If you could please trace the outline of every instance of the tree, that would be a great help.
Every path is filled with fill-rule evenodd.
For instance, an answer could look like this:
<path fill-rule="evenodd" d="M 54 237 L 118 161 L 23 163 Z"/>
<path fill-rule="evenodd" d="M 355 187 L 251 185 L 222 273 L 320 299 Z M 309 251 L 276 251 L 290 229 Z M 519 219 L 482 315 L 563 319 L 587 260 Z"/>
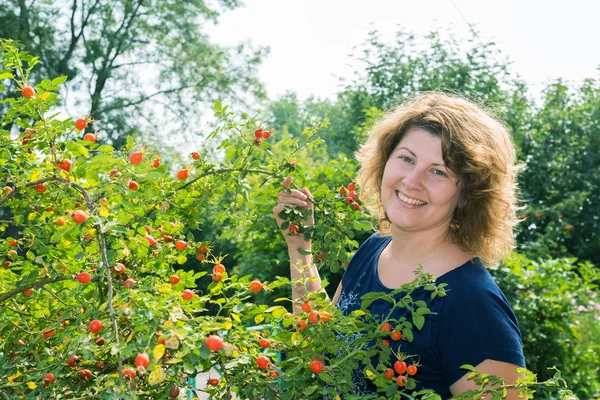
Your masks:
<path fill-rule="evenodd" d="M 597 80 L 588 79 L 578 88 L 570 88 L 560 80 L 550 84 L 545 88 L 542 107 L 534 115 L 527 127 L 519 133 L 521 158 L 527 166 L 520 176 L 521 185 L 525 199 L 529 202 L 528 217 L 520 234 L 521 247 L 530 255 L 536 257 L 559 257 L 568 256 L 590 261 L 596 265 L 600 265 L 600 240 L 598 233 L 600 226 L 600 206 L 597 200 L 600 196 L 600 179 L 597 173 L 597 166 L 599 162 L 600 130 L 598 123 L 600 116 L 600 86 Z"/>
<path fill-rule="evenodd" d="M 139 125 L 144 123 L 154 131 L 165 134 L 182 131 L 181 121 L 190 121 L 185 126 L 186 130 L 198 134 L 199 124 L 197 111 L 219 99 L 240 103 L 265 96 L 255 74 L 265 50 L 242 45 L 232 49 L 221 48 L 213 44 L 202 30 L 203 24 L 216 22 L 220 12 L 240 6 L 238 0 L 221 0 L 209 3 L 201 0 L 179 0 L 175 1 L 155 0 L 59 0 L 47 2 L 0 0 L 0 36 L 17 40 L 40 57 L 40 68 L 32 73 L 30 78 L 34 83 L 44 77 L 69 76 L 66 86 L 70 104 L 83 103 L 88 115 L 101 122 L 87 130 L 100 129 L 117 147 L 123 144 L 126 136 L 140 132 Z"/>

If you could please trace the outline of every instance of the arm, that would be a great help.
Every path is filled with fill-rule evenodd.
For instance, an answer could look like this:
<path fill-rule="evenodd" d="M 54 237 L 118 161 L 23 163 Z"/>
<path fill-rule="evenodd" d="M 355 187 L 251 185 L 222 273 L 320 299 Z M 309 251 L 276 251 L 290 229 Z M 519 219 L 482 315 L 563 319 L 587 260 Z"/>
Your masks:
<path fill-rule="evenodd" d="M 341 294 L 343 288 L 342 283 L 343 282 L 340 282 L 337 289 L 331 302 L 332 305 L 335 306 Z"/>
<path fill-rule="evenodd" d="M 518 378 L 525 378 L 525 374 L 520 374 L 516 371 L 519 366 L 504 362 L 488 359 L 487 359 L 474 367 L 477 371 L 502 378 L 506 384 L 514 384 Z M 467 380 L 468 372 L 460 378 L 460 379 L 450 386 L 450 390 L 453 396 L 456 396 L 466 391 L 479 389 L 479 385 L 476 384 L 474 380 Z M 518 397 L 518 389 L 509 389 L 506 400 L 514 400 L 523 399 Z M 480 398 L 482 399 L 487 400 L 492 399 L 492 395 L 488 393 Z"/>
<path fill-rule="evenodd" d="M 303 277 L 303 273 L 305 278 L 311 278 L 315 277 L 316 279 L 306 282 L 306 291 L 311 292 L 317 292 L 323 290 L 319 273 L 317 267 L 312 261 L 312 255 L 303 255 L 298 252 L 298 247 L 288 244 L 288 250 L 290 258 L 290 273 L 292 282 L 299 282 L 292 285 L 292 298 L 294 302 L 294 314 L 299 314 L 305 292 L 305 287 L 300 281 Z M 310 242 L 308 242 L 308 247 L 301 246 L 303 248 L 310 251 Z"/>
<path fill-rule="evenodd" d="M 311 252 L 312 241 L 310 239 L 306 241 L 302 236 L 291 233 L 288 231 L 281 231 L 287 243 L 290 260 L 290 273 L 292 282 L 297 282 L 304 278 L 316 278 L 306 283 L 306 287 L 301 283 L 292 284 L 292 299 L 294 303 L 294 313 L 299 314 L 305 291 L 309 292 L 317 292 L 323 290 L 321 286 L 321 280 L 316 266 L 312 261 L 312 255 L 303 255 L 297 250 L 301 248 Z M 314 204 L 309 198 L 311 195 L 306 187 L 301 191 L 293 189 L 289 193 L 286 191 L 280 191 L 277 205 L 272 210 L 279 228 L 285 222 L 278 216 L 287 206 L 306 207 L 312 210 L 313 214 L 304 222 L 304 226 L 314 226 Z M 291 178 L 287 177 L 283 184 L 286 189 L 291 185 Z"/>

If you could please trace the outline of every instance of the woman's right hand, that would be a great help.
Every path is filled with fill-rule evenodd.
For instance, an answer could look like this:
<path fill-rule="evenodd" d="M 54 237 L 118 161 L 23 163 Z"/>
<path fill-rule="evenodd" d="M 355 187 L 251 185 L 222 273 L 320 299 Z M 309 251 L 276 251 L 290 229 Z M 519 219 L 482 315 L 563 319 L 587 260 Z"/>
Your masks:
<path fill-rule="evenodd" d="M 278 216 L 285 208 L 285 206 L 305 207 L 311 210 L 310 215 L 305 221 L 301 221 L 304 227 L 310 227 L 314 225 L 314 203 L 308 198 L 312 198 L 312 196 L 307 188 L 303 188 L 303 190 L 291 189 L 290 193 L 283 190 L 279 192 L 278 203 L 272 210 L 279 228 L 285 221 Z M 302 247 L 309 250 L 311 241 L 305 241 L 302 234 L 295 234 L 288 229 L 281 231 L 288 245 L 289 246 Z M 292 180 L 290 176 L 283 181 L 283 186 L 287 189 L 291 186 Z"/>

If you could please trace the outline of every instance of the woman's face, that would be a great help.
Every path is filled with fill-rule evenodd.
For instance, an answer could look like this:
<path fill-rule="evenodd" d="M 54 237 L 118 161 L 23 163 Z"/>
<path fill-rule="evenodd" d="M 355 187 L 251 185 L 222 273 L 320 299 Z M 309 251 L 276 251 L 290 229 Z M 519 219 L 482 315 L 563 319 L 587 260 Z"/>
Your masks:
<path fill-rule="evenodd" d="M 382 203 L 389 219 L 394 227 L 403 231 L 416 232 L 434 230 L 447 230 L 450 224 L 452 215 L 459 201 L 459 189 L 457 185 L 458 180 L 444 164 L 442 154 L 441 139 L 420 128 L 413 128 L 407 132 L 391 154 L 385 166 L 381 188 Z"/>

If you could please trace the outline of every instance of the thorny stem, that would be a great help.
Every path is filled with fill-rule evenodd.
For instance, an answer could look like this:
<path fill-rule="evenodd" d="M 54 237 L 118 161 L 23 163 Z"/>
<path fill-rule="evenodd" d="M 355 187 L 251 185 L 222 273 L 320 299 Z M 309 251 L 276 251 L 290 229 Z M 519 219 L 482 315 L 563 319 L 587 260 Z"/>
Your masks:
<path fill-rule="evenodd" d="M 231 391 L 230 383 L 231 381 L 224 365 L 222 361 L 219 358 L 218 363 L 226 380 L 226 383 L 227 393 L 232 400 L 233 396 L 233 395 Z"/>
<path fill-rule="evenodd" d="M 106 252 L 106 238 L 105 233 L 100 223 L 97 221 L 97 236 L 99 241 L 101 253 L 102 263 L 105 268 L 107 279 L 108 292 L 107 297 L 107 303 L 114 333 L 115 333 L 115 343 L 118 347 L 119 343 L 118 327 L 112 302 L 113 298 L 113 288 L 111 272 Z M 120 351 L 116 354 L 118 355 L 119 377 L 119 384 L 121 387 L 123 383 L 122 364 L 122 360 Z"/>

